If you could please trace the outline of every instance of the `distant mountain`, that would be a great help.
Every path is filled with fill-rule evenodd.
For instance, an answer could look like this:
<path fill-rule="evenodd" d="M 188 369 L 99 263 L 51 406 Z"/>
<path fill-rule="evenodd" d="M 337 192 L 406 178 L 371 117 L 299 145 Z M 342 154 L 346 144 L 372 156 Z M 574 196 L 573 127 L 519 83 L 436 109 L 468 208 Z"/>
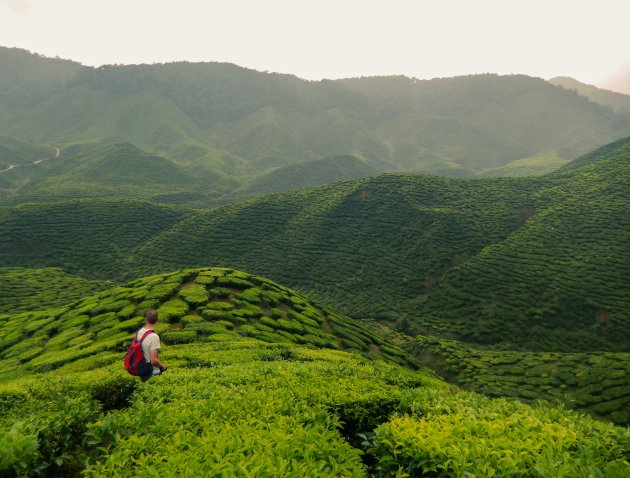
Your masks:
<path fill-rule="evenodd" d="M 25 108 L 35 105 L 46 98 L 67 88 L 69 83 L 83 67 L 78 63 L 34 54 L 22 49 L 0 47 L 0 97 L 0 124 L 10 118 L 12 114 Z"/>
<path fill-rule="evenodd" d="M 592 101 L 602 105 L 611 107 L 615 111 L 626 115 L 630 115 L 630 94 L 623 94 L 603 89 L 598 88 L 594 86 L 582 83 L 570 77 L 556 77 L 549 80 L 550 83 L 576 92 L 582 96 L 586 97 Z"/>
<path fill-rule="evenodd" d="M 557 158 L 568 160 L 630 133 L 629 116 L 614 112 L 572 92 L 539 79 L 522 76 L 482 75 L 421 81 L 404 77 L 381 77 L 311 82 L 288 75 L 263 73 L 224 63 L 182 63 L 91 68 L 62 60 L 45 59 L 23 51 L 2 48 L 4 79 L 0 101 L 12 103 L 0 118 L 3 134 L 27 143 L 59 145 L 64 150 L 77 143 L 128 142 L 154 156 L 164 157 L 187 169 L 208 185 L 209 205 L 235 200 L 233 191 L 247 189 L 266 174 L 280 168 L 341 155 L 353 155 L 376 171 L 421 171 L 458 177 L 473 176 L 482 171 L 487 174 L 510 163 L 553 151 Z M 295 182 L 283 189 L 292 189 L 304 184 L 302 177 Z M 22 83 L 15 79 L 22 74 L 34 80 Z M 543 163 L 542 172 L 550 167 Z"/>

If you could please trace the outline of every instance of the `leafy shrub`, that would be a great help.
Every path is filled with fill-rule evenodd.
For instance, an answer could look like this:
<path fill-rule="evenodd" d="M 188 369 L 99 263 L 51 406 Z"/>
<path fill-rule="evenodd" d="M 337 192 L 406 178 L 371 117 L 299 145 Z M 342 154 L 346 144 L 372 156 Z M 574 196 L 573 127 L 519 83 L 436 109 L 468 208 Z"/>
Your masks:
<path fill-rule="evenodd" d="M 189 308 L 188 304 L 178 299 L 174 299 L 163 303 L 157 310 L 159 319 L 165 322 L 174 323 L 179 322 L 180 319 L 188 312 Z"/>
<path fill-rule="evenodd" d="M 191 324 L 194 324 L 203 320 L 203 318 L 199 316 L 195 315 L 187 315 L 183 317 L 182 317 L 181 321 L 180 321 L 184 327 L 186 327 Z"/>
<path fill-rule="evenodd" d="M 200 305 L 208 303 L 208 292 L 204 286 L 198 284 L 194 284 L 189 286 L 182 288 L 179 293 L 180 296 L 185 302 L 194 307 Z"/>
<path fill-rule="evenodd" d="M 164 343 L 169 345 L 174 344 L 179 344 L 190 343 L 195 341 L 197 337 L 197 330 L 188 330 L 177 331 L 173 331 L 165 332 L 161 334 L 160 338 Z"/>

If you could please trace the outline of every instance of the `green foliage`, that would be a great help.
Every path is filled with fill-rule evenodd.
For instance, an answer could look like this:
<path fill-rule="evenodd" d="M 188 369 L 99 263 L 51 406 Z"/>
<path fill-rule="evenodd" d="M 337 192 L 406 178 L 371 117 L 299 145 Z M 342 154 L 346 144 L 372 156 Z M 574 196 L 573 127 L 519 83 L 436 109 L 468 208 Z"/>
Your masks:
<path fill-rule="evenodd" d="M 2 189 L 13 201 L 46 201 L 66 197 L 133 197 L 200 207 L 221 204 L 257 194 L 277 193 L 279 184 L 290 190 L 324 181 L 357 178 L 378 171 L 420 171 L 455 176 L 470 175 L 554 149 L 567 159 L 629 133 L 627 113 L 616 113 L 539 79 L 522 76 L 481 75 L 425 81 L 402 77 L 378 77 L 309 83 L 289 75 L 267 74 L 219 63 L 88 67 L 5 48 L 0 51 L 1 65 L 0 123 L 4 133 L 25 143 L 61 144 L 61 157 L 0 176 L 8 184 Z M 137 145 L 130 154 L 129 142 Z"/>
<path fill-rule="evenodd" d="M 62 264 L 65 271 L 73 274 L 95 276 L 107 280 L 117 278 L 127 267 L 129 256 L 137 247 L 160 231 L 171 226 L 188 215 L 188 212 L 168 207 L 122 200 L 104 201 L 79 201 L 52 203 L 45 205 L 26 205 L 13 208 L 0 208 L 0 263 L 4 266 L 18 266 L 28 262 L 30 267 L 42 267 Z"/>
<path fill-rule="evenodd" d="M 0 312 L 11 312 L 40 310 L 47 309 L 63 305 L 111 286 L 103 281 L 91 280 L 65 273 L 59 268 L 30 269 L 15 267 L 0 268 Z"/>
<path fill-rule="evenodd" d="M 145 475 L 207 475 L 384 476 L 438 472 L 443 476 L 507 474 L 554 476 L 553 465 L 570 476 L 624 476 L 630 469 L 626 459 L 630 438 L 628 431 L 560 409 L 532 407 L 505 400 L 491 400 L 472 393 L 462 393 L 425 374 L 380 361 L 371 361 L 345 352 L 241 340 L 164 346 L 163 355 L 170 368 L 166 373 L 143 384 L 120 369 L 120 354 L 99 354 L 77 361 L 75 368 L 58 369 L 53 376 L 32 375 L 0 380 L 0 428 L 5 438 L 0 446 L 0 471 L 9 475 L 44 473 L 51 475 L 122 476 L 141 466 Z"/>
<path fill-rule="evenodd" d="M 471 342 L 500 344 L 504 347 L 551 351 L 628 350 L 630 303 L 619 291 L 626 287 L 629 250 L 628 202 L 628 139 L 608 146 L 575 162 L 580 166 L 540 178 L 465 181 L 409 175 L 387 175 L 263 198 L 194 215 L 180 210 L 152 209 L 140 203 L 63 203 L 44 207 L 31 205 L 0 210 L 1 263 L 33 266 L 57 263 L 74 272 L 84 271 L 104 278 L 127 277 L 190 266 L 225 263 L 263 273 L 356 317 L 382 317 L 385 323 L 408 332 L 456 337 Z M 226 272 L 201 278 L 199 285 L 209 285 L 208 294 L 225 300 L 249 287 L 242 300 L 264 301 L 276 310 L 281 302 L 259 282 L 257 288 Z M 137 225 L 140 217 L 145 227 L 110 239 L 90 217 L 122 215 L 128 224 Z M 173 292 L 166 285 L 154 284 L 139 289 L 151 289 L 141 307 L 147 309 Z M 117 230 L 122 222 L 98 219 L 110 230 Z M 173 213 L 163 225 L 167 230 L 159 234 L 159 217 Z M 22 237 L 37 237 L 38 241 L 25 245 Z"/>
<path fill-rule="evenodd" d="M 200 305 L 204 304 L 208 302 L 208 293 L 205 286 L 201 284 L 196 284 L 189 287 L 183 288 L 179 291 L 180 297 L 187 303 L 192 306 Z"/>
<path fill-rule="evenodd" d="M 541 399 L 562 403 L 569 407 L 607 419 L 621 425 L 630 425 L 630 354 L 597 352 L 587 353 L 567 353 L 499 351 L 470 346 L 458 342 L 419 336 L 413 349 L 416 356 L 425 364 L 439 371 L 450 380 L 462 386 L 489 396 L 508 396 L 531 402 Z"/>
<path fill-rule="evenodd" d="M 189 308 L 188 304 L 178 299 L 174 299 L 164 303 L 158 308 L 158 312 L 159 318 L 163 321 L 171 323 L 178 323 L 183 316 L 188 312 Z"/>
<path fill-rule="evenodd" d="M 157 308 L 159 320 L 157 332 L 167 345 L 212 340 L 234 340 L 243 335 L 269 342 L 294 342 L 329 348 L 344 348 L 344 343 L 338 341 L 335 334 L 342 330 L 351 331 L 354 342 L 352 348 L 356 351 L 396 362 L 413 363 L 406 353 L 399 356 L 391 349 L 379 348 L 381 339 L 342 315 L 327 312 L 287 289 L 268 280 L 230 269 L 217 268 L 188 270 L 134 280 L 125 286 L 114 287 L 95 295 L 76 302 L 64 308 L 0 317 L 0 359 L 15 361 L 5 372 L 10 375 L 20 363 L 25 370 L 51 371 L 86 358 L 95 353 L 124 349 L 130 342 L 132 333 L 142 326 L 147 305 Z M 272 307 L 266 300 L 283 304 L 282 309 L 276 309 L 277 320 L 270 317 Z M 217 278 L 210 285 L 203 279 L 211 276 Z M 318 317 L 319 321 L 308 318 L 305 314 Z M 227 299 L 221 291 L 228 291 Z M 201 276 L 202 283 L 195 282 Z"/>
<path fill-rule="evenodd" d="M 502 399 L 491 401 L 472 394 L 463 393 L 450 395 L 428 389 L 418 389 L 405 398 L 412 411 L 410 415 L 397 417 L 375 429 L 371 452 L 377 460 L 376 468 L 381 475 L 414 476 L 433 474 L 440 476 L 567 476 L 623 476 L 630 471 L 630 465 L 627 461 L 629 430 L 581 418 L 569 412 L 545 407 L 532 408 Z"/>

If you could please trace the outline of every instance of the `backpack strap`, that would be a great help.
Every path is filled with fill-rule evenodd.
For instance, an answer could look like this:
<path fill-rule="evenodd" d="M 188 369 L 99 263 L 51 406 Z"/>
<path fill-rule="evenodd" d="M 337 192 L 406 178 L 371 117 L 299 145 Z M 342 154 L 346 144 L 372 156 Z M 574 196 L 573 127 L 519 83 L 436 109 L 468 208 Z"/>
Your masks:
<path fill-rule="evenodd" d="M 140 329 L 136 332 L 136 336 L 135 338 L 138 343 L 142 344 L 143 340 L 150 334 L 155 332 L 152 330 L 148 330 L 143 334 L 142 338 L 138 341 L 138 333 L 140 330 Z"/>

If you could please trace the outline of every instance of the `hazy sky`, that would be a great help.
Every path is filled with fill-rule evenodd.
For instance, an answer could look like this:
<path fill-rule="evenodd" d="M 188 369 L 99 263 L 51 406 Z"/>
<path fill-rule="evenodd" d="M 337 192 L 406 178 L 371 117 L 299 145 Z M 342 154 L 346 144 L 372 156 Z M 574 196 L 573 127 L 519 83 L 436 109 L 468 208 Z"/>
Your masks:
<path fill-rule="evenodd" d="M 166 62 L 179 60 L 198 61 L 225 61 L 256 69 L 287 73 L 310 79 L 399 74 L 427 78 L 486 72 L 527 74 L 547 78 L 564 74 L 588 83 L 602 85 L 619 73 L 630 68 L 630 0 L 231 0 L 0 0 L 0 45 L 23 48 L 46 55 L 72 59 L 88 65 Z"/>

